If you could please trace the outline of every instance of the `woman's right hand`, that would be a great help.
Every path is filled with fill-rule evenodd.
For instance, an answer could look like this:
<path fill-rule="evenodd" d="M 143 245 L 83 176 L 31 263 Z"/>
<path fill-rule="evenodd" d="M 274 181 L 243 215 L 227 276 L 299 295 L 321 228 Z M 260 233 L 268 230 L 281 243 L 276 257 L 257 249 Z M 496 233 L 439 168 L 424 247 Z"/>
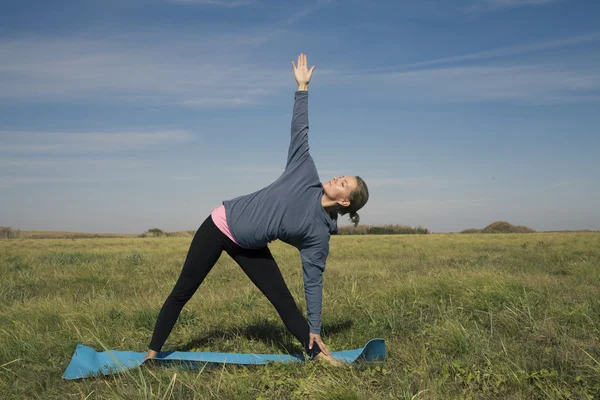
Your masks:
<path fill-rule="evenodd" d="M 294 69 L 294 76 L 297 82 L 299 90 L 308 90 L 308 83 L 311 81 L 312 73 L 317 66 L 313 66 L 309 71 L 307 65 L 307 59 L 305 54 L 301 53 L 298 57 L 298 64 L 297 68 L 292 60 L 292 65 Z"/>
<path fill-rule="evenodd" d="M 330 353 L 326 346 L 323 342 L 321 337 L 320 334 L 317 334 L 309 333 L 309 349 L 310 351 L 315 343 L 326 356 L 330 356 Z"/>

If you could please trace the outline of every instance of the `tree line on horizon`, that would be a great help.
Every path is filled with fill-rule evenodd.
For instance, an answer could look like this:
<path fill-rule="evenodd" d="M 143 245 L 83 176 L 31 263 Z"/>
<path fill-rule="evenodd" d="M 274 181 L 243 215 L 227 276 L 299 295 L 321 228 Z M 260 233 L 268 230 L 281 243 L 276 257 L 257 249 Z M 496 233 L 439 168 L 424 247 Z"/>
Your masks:
<path fill-rule="evenodd" d="M 169 232 L 163 230 L 159 228 L 152 228 L 140 234 L 107 234 L 85 233 L 61 231 L 36 231 L 20 230 L 5 226 L 0 226 L 0 239 L 14 239 L 18 238 L 27 239 L 43 239 L 54 238 L 58 239 L 93 238 L 102 238 L 137 237 L 143 238 L 160 237 L 184 237 L 193 236 L 196 231 L 192 230 Z M 428 229 L 421 226 L 412 227 L 408 225 L 395 224 L 375 225 L 362 224 L 355 227 L 351 225 L 338 228 L 338 235 L 383 235 L 406 234 L 428 234 L 433 233 Z M 482 229 L 472 228 L 464 230 L 458 233 L 468 234 L 477 233 L 533 233 L 537 231 L 526 226 L 511 224 L 505 221 L 495 221 L 488 225 Z"/>

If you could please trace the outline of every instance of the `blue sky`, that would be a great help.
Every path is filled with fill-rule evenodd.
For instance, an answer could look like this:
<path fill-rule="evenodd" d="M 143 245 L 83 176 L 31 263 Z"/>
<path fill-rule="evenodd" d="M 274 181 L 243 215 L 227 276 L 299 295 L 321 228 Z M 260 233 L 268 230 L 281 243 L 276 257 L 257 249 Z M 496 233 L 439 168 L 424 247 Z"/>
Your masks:
<path fill-rule="evenodd" d="M 21 229 L 53 229 L 77 231 L 139 233 L 155 226 L 170 231 L 196 228 L 221 201 L 252 192 L 274 181 L 285 167 L 295 83 L 290 62 L 301 52 L 307 53 L 309 66 L 316 65 L 309 96 L 310 145 L 322 182 L 336 175 L 359 175 L 369 184 L 370 200 L 361 211 L 361 223 L 421 225 L 437 232 L 458 231 L 504 220 L 539 230 L 600 229 L 600 45 L 600 2 L 569 0 L 425 0 L 365 1 L 169 0 L 39 1 L 1 2 L 0 8 L 0 225 Z"/>

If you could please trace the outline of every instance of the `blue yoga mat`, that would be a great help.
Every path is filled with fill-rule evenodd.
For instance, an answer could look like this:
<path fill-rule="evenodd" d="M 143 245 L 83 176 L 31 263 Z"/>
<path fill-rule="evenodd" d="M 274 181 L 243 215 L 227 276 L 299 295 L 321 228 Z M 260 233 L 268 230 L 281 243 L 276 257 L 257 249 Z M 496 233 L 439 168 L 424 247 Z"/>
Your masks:
<path fill-rule="evenodd" d="M 142 352 L 122 351 L 113 350 L 98 352 L 89 347 L 79 344 L 68 366 L 63 375 L 63 379 L 77 379 L 100 375 L 107 375 L 125 371 L 139 367 L 146 353 Z M 215 364 L 221 364 L 260 365 L 275 362 L 289 363 L 294 362 L 305 362 L 304 355 L 252 354 L 203 352 L 176 352 L 160 352 L 155 359 L 144 361 L 157 363 L 161 365 L 182 367 L 188 369 L 198 368 L 208 363 Z M 368 361 L 383 360 L 386 354 L 386 348 L 384 339 L 372 339 L 362 348 L 351 350 L 331 352 L 332 357 L 340 361 L 351 363 L 360 360 Z"/>

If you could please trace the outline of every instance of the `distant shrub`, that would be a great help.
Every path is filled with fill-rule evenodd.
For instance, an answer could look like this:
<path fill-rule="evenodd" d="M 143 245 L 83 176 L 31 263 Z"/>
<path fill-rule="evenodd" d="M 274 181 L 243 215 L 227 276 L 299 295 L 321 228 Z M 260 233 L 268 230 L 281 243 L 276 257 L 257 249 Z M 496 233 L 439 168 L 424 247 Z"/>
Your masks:
<path fill-rule="evenodd" d="M 18 238 L 20 235 L 20 231 L 9 227 L 0 226 L 0 239 L 9 239 Z"/>
<path fill-rule="evenodd" d="M 162 230 L 158 228 L 152 228 L 148 230 L 139 236 L 143 237 L 160 237 L 165 236 L 165 232 Z"/>
<path fill-rule="evenodd" d="M 71 232 L 67 231 L 60 231 L 44 230 L 38 231 L 33 230 L 29 231 L 21 231 L 20 237 L 27 239 L 73 239 L 71 240 L 80 239 L 114 238 L 123 238 L 137 236 L 139 235 L 125 234 L 99 233 Z"/>
<path fill-rule="evenodd" d="M 472 229 L 467 229 L 460 232 L 462 233 L 480 233 L 483 231 L 480 229 L 470 228 Z"/>
<path fill-rule="evenodd" d="M 142 238 L 151 237 L 193 237 L 195 234 L 196 230 L 190 230 L 170 232 L 166 232 L 158 228 L 152 228 L 138 236 Z"/>
<path fill-rule="evenodd" d="M 167 232 L 164 234 L 168 237 L 188 237 L 192 236 L 193 237 L 196 231 L 194 230 L 188 230 L 186 231 Z"/>
<path fill-rule="evenodd" d="M 470 229 L 464 230 L 460 233 L 533 233 L 536 231 L 526 226 L 513 225 L 505 221 L 495 221 L 487 226 L 483 229 Z"/>
<path fill-rule="evenodd" d="M 410 234 L 426 234 L 430 233 L 428 229 L 418 226 L 414 228 L 406 225 L 384 225 L 380 226 L 360 225 L 355 228 L 352 226 L 347 226 L 338 228 L 338 234 L 343 235 L 365 235 Z"/>

